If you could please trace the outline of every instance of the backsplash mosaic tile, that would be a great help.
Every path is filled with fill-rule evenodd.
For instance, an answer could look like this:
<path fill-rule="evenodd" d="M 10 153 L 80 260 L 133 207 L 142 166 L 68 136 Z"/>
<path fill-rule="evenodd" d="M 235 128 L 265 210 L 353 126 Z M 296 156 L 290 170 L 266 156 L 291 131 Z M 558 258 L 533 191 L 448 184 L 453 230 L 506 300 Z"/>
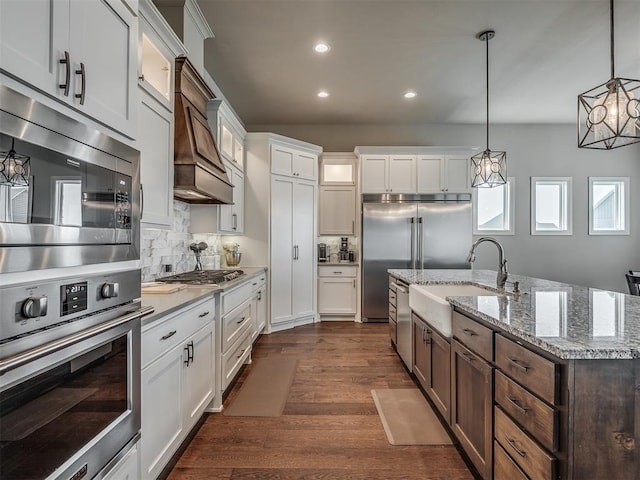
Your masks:
<path fill-rule="evenodd" d="M 194 242 L 206 242 L 209 246 L 203 253 L 202 260 L 204 268 L 213 268 L 213 259 L 214 249 L 219 242 L 219 236 L 211 234 L 190 234 L 190 204 L 174 200 L 174 216 L 172 230 L 149 228 L 142 228 L 141 237 L 141 247 L 142 281 L 146 282 L 155 280 L 158 276 L 164 276 L 187 272 L 193 270 L 195 266 L 195 258 L 193 252 L 189 249 L 189 245 Z M 170 265 L 172 272 L 163 271 L 163 265 Z M 218 250 L 222 252 L 221 245 Z"/>

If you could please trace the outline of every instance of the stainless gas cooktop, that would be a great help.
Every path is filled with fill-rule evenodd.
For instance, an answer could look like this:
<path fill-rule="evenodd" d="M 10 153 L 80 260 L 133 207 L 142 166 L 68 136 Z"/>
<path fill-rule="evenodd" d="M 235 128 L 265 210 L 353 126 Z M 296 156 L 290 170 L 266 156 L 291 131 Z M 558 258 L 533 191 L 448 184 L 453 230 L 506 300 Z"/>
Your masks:
<path fill-rule="evenodd" d="M 244 275 L 243 270 L 203 270 L 199 271 L 194 271 L 155 279 L 156 281 L 168 283 L 179 283 L 193 285 L 203 285 L 222 284 L 240 277 Z"/>

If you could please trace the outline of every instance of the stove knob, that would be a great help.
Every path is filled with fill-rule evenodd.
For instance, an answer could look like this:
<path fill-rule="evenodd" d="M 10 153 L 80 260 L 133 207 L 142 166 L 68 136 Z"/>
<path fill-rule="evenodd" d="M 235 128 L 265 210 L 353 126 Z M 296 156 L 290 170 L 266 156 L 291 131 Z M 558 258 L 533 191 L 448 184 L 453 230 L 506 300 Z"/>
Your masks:
<path fill-rule="evenodd" d="M 36 318 L 46 316 L 47 312 L 48 301 L 46 296 L 35 296 L 29 298 L 25 300 L 22 306 L 22 313 L 24 317 L 29 318 Z"/>
<path fill-rule="evenodd" d="M 107 299 L 111 298 L 118 297 L 119 287 L 119 283 L 112 283 L 106 282 L 108 283 L 103 284 L 101 288 L 100 294 L 103 299 Z"/>

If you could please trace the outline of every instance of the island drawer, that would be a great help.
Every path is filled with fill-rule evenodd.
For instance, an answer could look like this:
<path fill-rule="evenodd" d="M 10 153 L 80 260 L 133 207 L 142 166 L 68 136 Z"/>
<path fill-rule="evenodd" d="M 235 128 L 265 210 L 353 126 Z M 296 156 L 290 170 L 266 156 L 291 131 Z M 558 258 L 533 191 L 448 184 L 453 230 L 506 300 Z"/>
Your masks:
<path fill-rule="evenodd" d="M 518 465 L 530 478 L 538 480 L 550 480 L 555 479 L 556 459 L 550 455 L 514 423 L 499 407 L 495 407 L 494 413 L 495 429 L 495 437 L 498 442 L 504 449 L 514 460 Z"/>
<path fill-rule="evenodd" d="M 397 311 L 395 306 L 391 304 L 389 304 L 389 318 L 395 320 L 393 321 L 397 321 Z"/>
<path fill-rule="evenodd" d="M 452 319 L 452 330 L 453 336 L 465 344 L 468 348 L 481 356 L 487 360 L 493 361 L 493 331 L 473 320 L 457 312 L 453 312 Z"/>
<path fill-rule="evenodd" d="M 545 447 L 551 451 L 557 451 L 558 427 L 556 410 L 546 404 L 497 370 L 495 376 L 495 401 L 516 421 Z"/>
<path fill-rule="evenodd" d="M 395 306 L 396 304 L 397 299 L 397 295 L 395 290 L 389 289 L 388 293 L 389 295 L 389 303 Z"/>
<path fill-rule="evenodd" d="M 494 480 L 528 480 L 528 478 L 500 445 L 498 442 L 494 441 Z"/>
<path fill-rule="evenodd" d="M 504 372 L 544 400 L 551 404 L 557 403 L 558 393 L 558 387 L 557 374 L 559 366 L 553 362 L 510 340 L 503 336 L 498 334 L 496 338 L 495 364 Z"/>

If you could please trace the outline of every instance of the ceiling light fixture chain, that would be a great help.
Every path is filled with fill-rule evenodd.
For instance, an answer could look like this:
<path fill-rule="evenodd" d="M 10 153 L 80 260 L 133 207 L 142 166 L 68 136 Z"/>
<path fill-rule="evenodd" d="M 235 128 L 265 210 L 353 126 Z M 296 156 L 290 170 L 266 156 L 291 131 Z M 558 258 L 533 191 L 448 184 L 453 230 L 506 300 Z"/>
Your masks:
<path fill-rule="evenodd" d="M 490 134 L 489 133 L 490 118 L 489 111 L 489 101 L 490 97 L 489 84 L 489 42 L 495 35 L 495 31 L 491 30 L 486 30 L 476 35 L 478 39 L 486 42 L 486 147 L 484 151 L 471 157 L 472 179 L 472 188 L 491 188 L 506 183 L 506 152 L 500 151 L 491 151 L 489 147 Z"/>
<path fill-rule="evenodd" d="M 614 16 L 614 0 L 610 0 L 610 66 L 611 76 L 608 81 L 578 96 L 578 147 L 583 148 L 608 150 L 640 142 L 640 80 L 615 77 L 615 39 Z"/>

